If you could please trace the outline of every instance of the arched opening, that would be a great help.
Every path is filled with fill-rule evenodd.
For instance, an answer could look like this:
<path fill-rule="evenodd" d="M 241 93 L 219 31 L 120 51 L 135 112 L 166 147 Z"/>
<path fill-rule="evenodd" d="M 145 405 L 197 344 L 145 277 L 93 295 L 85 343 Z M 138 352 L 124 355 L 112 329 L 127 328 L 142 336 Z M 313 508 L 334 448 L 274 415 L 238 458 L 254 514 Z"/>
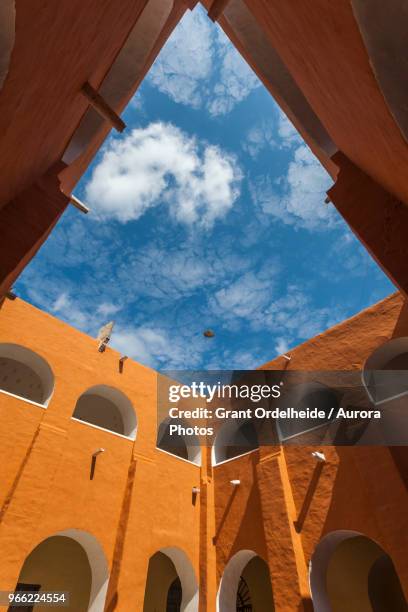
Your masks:
<path fill-rule="evenodd" d="M 132 405 L 129 399 L 120 391 L 112 387 L 104 385 L 98 385 L 89 389 L 81 395 L 76 404 L 75 409 L 73 414 L 73 418 L 101 428 L 130 438 L 135 439 L 137 428 L 137 419 Z"/>
<path fill-rule="evenodd" d="M 188 558 L 183 551 L 177 548 L 170 547 L 161 549 L 152 556 L 149 561 L 144 602 L 143 612 L 198 612 L 198 586 L 194 571 Z"/>
<path fill-rule="evenodd" d="M 349 531 L 337 531 L 329 534 L 323 538 L 316 548 L 310 563 L 310 584 L 314 608 L 316 612 L 384 612 L 405 612 L 408 608 L 394 565 L 388 554 L 375 542 L 369 538 L 357 532 Z"/>
<path fill-rule="evenodd" d="M 26 559 L 20 572 L 15 590 L 41 592 L 69 592 L 69 603 L 63 609 L 69 612 L 103 612 L 108 582 L 108 568 L 104 552 L 95 538 L 89 533 L 73 529 L 58 533 L 44 540 L 33 549 Z M 35 603 L 32 609 L 41 611 L 50 608 Z M 20 608 L 25 611 L 30 608 Z M 17 610 L 14 606 L 11 610 Z"/>
<path fill-rule="evenodd" d="M 0 91 L 8 74 L 10 64 L 11 56 L 15 40 L 15 21 L 16 15 L 15 0 L 3 0 L 0 4 Z"/>
<path fill-rule="evenodd" d="M 51 398 L 54 387 L 54 375 L 48 363 L 40 356 L 26 347 L 15 344 L 0 344 L 0 389 L 6 392 L 41 405 L 47 406 Z"/>
<path fill-rule="evenodd" d="M 320 418 L 282 419 L 278 420 L 278 425 L 281 439 L 286 440 L 304 433 L 323 425 L 328 421 L 331 410 L 334 408 L 334 415 L 339 407 L 339 399 L 335 391 L 320 383 L 307 383 L 297 385 L 286 394 L 282 396 L 281 404 L 281 408 L 285 409 L 289 407 L 293 407 L 297 410 L 316 409 L 325 413 L 327 417 L 327 421 Z"/>
<path fill-rule="evenodd" d="M 170 586 L 167 594 L 166 611 L 169 612 L 179 612 L 181 607 L 182 597 L 182 591 L 181 582 L 178 577 L 173 580 Z"/>
<path fill-rule="evenodd" d="M 259 443 L 257 431 L 253 421 L 247 420 L 229 419 L 226 423 L 222 425 L 215 438 L 212 450 L 212 464 L 215 465 L 242 455 L 246 453 L 250 452 L 259 448 Z"/>
<path fill-rule="evenodd" d="M 407 372 L 408 368 L 408 337 L 402 337 L 390 340 L 376 349 L 367 360 L 364 367 L 363 376 L 363 382 L 366 388 L 371 401 L 375 404 L 380 404 L 391 399 L 407 394 L 408 390 Z"/>
<path fill-rule="evenodd" d="M 167 418 L 161 422 L 158 430 L 156 446 L 160 449 L 175 456 L 191 462 L 201 466 L 201 450 L 199 438 L 193 433 L 189 433 L 189 425 L 184 419 L 175 419 Z M 171 433 L 171 425 L 176 425 L 181 427 L 187 434 Z"/>
<path fill-rule="evenodd" d="M 247 550 L 241 550 L 232 557 L 225 568 L 220 584 L 217 597 L 217 612 L 231 611 L 242 612 L 272 612 L 275 610 L 269 569 L 265 561 L 253 551 Z"/>

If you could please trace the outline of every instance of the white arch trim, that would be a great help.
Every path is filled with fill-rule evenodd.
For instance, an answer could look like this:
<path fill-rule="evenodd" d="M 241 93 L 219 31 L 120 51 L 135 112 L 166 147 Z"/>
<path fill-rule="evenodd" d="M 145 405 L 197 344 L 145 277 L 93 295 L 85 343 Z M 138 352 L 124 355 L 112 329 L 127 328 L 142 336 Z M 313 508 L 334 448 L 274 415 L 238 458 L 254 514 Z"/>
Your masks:
<path fill-rule="evenodd" d="M 100 543 L 91 533 L 76 529 L 68 529 L 56 533 L 55 536 L 64 536 L 77 541 L 86 552 L 91 569 L 92 581 L 88 612 L 103 612 L 104 610 L 107 591 L 109 578 L 109 569 L 106 557 L 103 549 Z"/>
<path fill-rule="evenodd" d="M 251 559 L 258 556 L 254 551 L 244 549 L 236 553 L 228 562 L 224 570 L 220 583 L 217 595 L 216 608 L 216 612 L 236 612 L 236 604 L 237 594 L 240 577 L 244 569 Z"/>
<path fill-rule="evenodd" d="M 15 19 L 16 15 L 15 0 L 2 0 L 0 3 L 0 91 L 8 74 L 10 64 L 11 56 L 15 41 Z"/>
<path fill-rule="evenodd" d="M 380 346 L 369 356 L 364 365 L 362 373 L 362 378 L 363 384 L 370 399 L 373 404 L 378 405 L 393 399 L 404 396 L 408 394 L 408 384 L 406 391 L 393 396 L 376 401 L 371 395 L 369 387 L 369 380 L 370 372 L 383 370 L 386 365 L 393 359 L 405 353 L 408 353 L 408 337 L 400 337 L 389 340 Z"/>
<path fill-rule="evenodd" d="M 158 428 L 157 437 L 156 448 L 160 451 L 168 454 L 176 458 L 201 467 L 201 447 L 197 436 L 191 436 L 196 439 L 197 443 L 194 445 L 188 444 L 187 441 L 190 436 L 182 436 L 182 437 L 186 444 L 188 459 L 181 457 L 174 453 L 169 450 L 164 449 L 159 446 L 160 443 L 167 430 L 167 426 L 173 421 L 170 417 L 166 417 L 160 424 Z M 183 419 L 178 419 L 178 422 L 183 425 L 188 427 L 189 423 Z"/>
<path fill-rule="evenodd" d="M 344 541 L 348 539 L 361 536 L 368 537 L 361 533 L 350 530 L 339 530 L 330 533 L 323 537 L 317 545 L 310 561 L 309 568 L 309 583 L 314 609 L 318 612 L 332 612 L 326 581 L 329 563 L 332 556 L 339 545 Z"/>
<path fill-rule="evenodd" d="M 198 612 L 199 595 L 198 584 L 192 564 L 184 551 L 176 547 L 167 547 L 159 549 L 161 550 L 159 551 L 169 557 L 173 563 L 180 580 L 182 589 L 182 593 L 181 612 Z"/>
<path fill-rule="evenodd" d="M 0 357 L 12 359 L 25 365 L 33 370 L 37 374 L 41 381 L 43 386 L 43 402 L 38 404 L 21 396 L 15 396 L 31 403 L 47 407 L 54 391 L 54 375 L 49 365 L 45 359 L 33 351 L 21 345 L 10 343 L 0 343 Z"/>
<path fill-rule="evenodd" d="M 211 451 L 212 467 L 238 458 L 250 453 L 255 452 L 258 448 L 251 449 L 233 457 L 227 459 L 225 452 L 227 446 L 229 446 L 229 442 L 244 424 L 252 421 L 249 419 L 230 419 L 222 424 L 215 437 Z"/>
<path fill-rule="evenodd" d="M 122 417 L 124 428 L 124 436 L 133 440 L 136 438 L 137 430 L 137 419 L 135 411 L 131 402 L 125 394 L 116 388 L 107 385 L 99 384 L 88 389 L 78 398 L 77 402 L 83 397 L 87 395 L 95 395 L 110 401 L 117 407 Z M 76 419 L 86 423 L 86 421 L 72 417 Z M 97 428 L 104 429 L 101 426 Z"/>
<path fill-rule="evenodd" d="M 297 406 L 299 402 L 305 398 L 310 394 L 319 391 L 335 394 L 335 390 L 325 384 L 318 382 L 309 382 L 305 383 L 300 383 L 295 385 L 289 392 L 282 396 L 282 401 L 284 399 L 285 405 L 292 405 Z M 328 421 L 324 421 L 324 422 L 315 426 L 302 430 L 297 433 L 285 436 L 282 431 L 278 420 L 276 425 L 280 441 L 293 439 L 299 436 L 321 428 L 327 426 Z"/>

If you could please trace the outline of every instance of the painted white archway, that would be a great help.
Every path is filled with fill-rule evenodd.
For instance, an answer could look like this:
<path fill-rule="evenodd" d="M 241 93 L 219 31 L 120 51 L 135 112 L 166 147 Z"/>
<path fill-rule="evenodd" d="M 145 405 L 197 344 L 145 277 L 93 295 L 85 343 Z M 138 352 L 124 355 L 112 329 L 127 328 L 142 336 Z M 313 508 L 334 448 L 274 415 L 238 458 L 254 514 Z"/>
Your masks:
<path fill-rule="evenodd" d="M 92 582 L 88 612 L 103 612 L 105 604 L 109 578 L 109 569 L 106 557 L 102 547 L 97 539 L 90 533 L 85 531 L 74 529 L 68 529 L 54 534 L 56 535 L 68 537 L 78 542 L 86 552 L 91 569 L 92 577 Z"/>
<path fill-rule="evenodd" d="M 374 404 L 378 405 L 382 403 L 408 394 L 408 385 L 405 375 L 401 376 L 399 371 L 408 369 L 408 337 L 398 337 L 390 340 L 379 347 L 369 356 L 364 365 L 362 377 L 365 388 L 370 399 Z M 382 383 L 388 385 L 396 390 L 390 395 L 376 392 L 376 387 Z M 388 370 L 389 375 L 381 373 Z M 394 368 L 395 372 L 391 372 Z"/>
<path fill-rule="evenodd" d="M 258 449 L 259 445 L 256 430 L 253 431 L 254 439 L 254 443 L 252 446 L 244 435 L 239 432 L 244 425 L 253 426 L 252 420 L 236 419 L 228 419 L 220 428 L 215 437 L 211 451 L 212 457 L 212 465 L 214 466 L 227 461 L 232 460 L 238 457 Z M 228 448 L 235 446 L 237 449 L 237 454 L 229 457 L 227 455 Z M 248 447 L 246 451 L 244 447 Z"/>
<path fill-rule="evenodd" d="M 71 591 L 70 609 L 79 608 L 88 612 L 104 612 L 109 576 L 109 570 L 107 560 L 102 546 L 92 534 L 86 531 L 75 529 L 66 529 L 52 534 L 38 542 L 26 557 L 19 573 L 17 583 L 39 584 L 46 591 Z"/>
<path fill-rule="evenodd" d="M 346 599 L 354 604 L 353 610 L 385 610 L 394 610 L 400 612 L 406 609 L 406 601 L 392 560 L 379 544 L 364 534 L 353 530 L 339 530 L 327 534 L 317 545 L 311 559 L 309 567 L 309 583 L 315 612 L 333 612 L 333 609 L 345 609 Z M 337 583 L 336 591 L 329 593 L 334 584 L 330 579 L 330 570 L 334 571 L 331 563 L 338 551 L 344 555 L 341 545 L 347 541 L 358 546 L 347 553 L 352 554 L 358 565 L 351 569 L 351 574 L 348 581 L 343 569 L 337 570 L 340 579 Z M 377 575 L 370 584 L 370 572 L 378 565 L 378 561 L 383 562 L 385 559 L 388 573 L 384 573 L 384 566 L 382 562 L 377 570 Z M 371 588 L 378 586 L 378 576 L 389 581 L 387 585 L 387 592 L 384 592 L 384 583 L 376 593 Z M 342 563 L 348 567 L 347 557 L 343 557 Z M 356 583 L 350 583 L 351 577 L 358 579 Z"/>
<path fill-rule="evenodd" d="M 10 343 L 0 343 L 0 389 L 15 396 L 41 405 L 47 407 L 54 390 L 54 375 L 49 365 L 45 359 L 33 351 L 21 345 Z"/>
<path fill-rule="evenodd" d="M 137 418 L 132 404 L 128 397 L 122 392 L 115 388 L 107 385 L 96 385 L 86 390 L 78 399 L 73 414 L 73 418 L 90 424 L 112 432 L 121 434 L 132 439 L 136 439 L 137 427 Z"/>
<path fill-rule="evenodd" d="M 309 583 L 314 607 L 317 612 L 332 612 L 326 582 L 327 569 L 331 558 L 338 545 L 347 539 L 362 535 L 358 532 L 347 530 L 340 530 L 328 534 L 317 545 L 311 559 L 309 566 Z"/>
<path fill-rule="evenodd" d="M 182 440 L 185 445 L 186 458 L 177 453 L 177 449 L 183 447 L 169 444 L 169 437 L 168 428 L 172 421 L 172 420 L 169 416 L 160 423 L 158 428 L 156 446 L 157 448 L 178 458 L 186 460 L 199 466 L 201 465 L 201 451 L 200 440 L 196 435 L 190 436 L 181 436 Z M 186 427 L 190 427 L 189 423 L 183 419 L 175 419 L 173 423 Z M 194 444 L 189 443 L 190 440 L 194 440 Z"/>
<path fill-rule="evenodd" d="M 254 551 L 244 549 L 238 552 L 230 559 L 225 568 L 221 579 L 217 595 L 216 608 L 217 612 L 235 612 L 236 608 L 236 604 L 237 594 L 240 577 L 246 565 L 257 555 Z"/>
<path fill-rule="evenodd" d="M 188 557 L 184 551 L 177 547 L 163 547 L 150 556 L 148 565 L 143 606 L 144 612 L 155 612 L 159 610 L 166 610 L 169 602 L 169 594 L 173 584 L 178 583 L 176 599 L 181 612 L 198 612 L 199 596 L 198 582 L 192 565 Z"/>
<path fill-rule="evenodd" d="M 334 390 L 325 384 L 318 382 L 298 383 L 282 396 L 281 401 L 283 408 L 291 406 L 295 408 L 301 408 L 305 407 L 305 403 L 309 406 L 309 399 L 314 396 L 312 407 L 317 407 L 322 410 L 327 414 L 332 407 L 337 407 L 339 402 Z M 321 419 L 303 419 L 299 420 L 278 421 L 277 425 L 280 439 L 286 440 L 324 426 L 329 422 Z"/>
<path fill-rule="evenodd" d="M 0 91 L 8 74 L 10 64 L 11 56 L 15 41 L 15 21 L 16 15 L 15 0 L 2 0 L 0 3 Z"/>
<path fill-rule="evenodd" d="M 198 612 L 199 594 L 198 584 L 193 567 L 188 557 L 184 551 L 177 547 L 165 547 L 160 549 L 160 552 L 166 555 L 173 563 L 181 583 L 182 593 L 181 612 Z"/>

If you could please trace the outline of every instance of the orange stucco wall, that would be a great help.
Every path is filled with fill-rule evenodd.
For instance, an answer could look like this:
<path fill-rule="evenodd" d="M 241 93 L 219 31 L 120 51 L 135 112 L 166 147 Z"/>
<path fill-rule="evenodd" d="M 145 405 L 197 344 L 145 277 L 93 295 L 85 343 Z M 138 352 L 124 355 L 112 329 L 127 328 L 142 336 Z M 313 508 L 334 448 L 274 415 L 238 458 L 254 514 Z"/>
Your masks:
<path fill-rule="evenodd" d="M 359 448 L 329 447 L 323 448 L 327 459 L 300 534 L 293 527 L 293 523 L 298 517 L 316 465 L 311 453 L 315 448 L 287 446 L 283 449 L 265 448 L 214 467 L 217 546 L 217 575 L 219 580 L 229 559 L 240 549 L 253 549 L 269 563 L 276 610 L 290 611 L 308 609 L 307 567 L 314 549 L 322 537 L 332 531 L 343 529 L 359 531 L 379 543 L 392 558 L 406 593 L 408 592 L 407 527 L 406 511 L 408 499 L 402 476 L 388 448 L 363 447 Z M 330 370 L 361 369 L 369 355 L 379 346 L 391 338 L 406 335 L 408 331 L 408 314 L 400 294 L 394 294 L 383 301 L 290 351 L 291 360 L 288 365 L 283 357 L 261 366 L 265 369 Z M 228 486 L 229 480 L 238 478 L 242 482 L 237 491 Z"/>
<path fill-rule="evenodd" d="M 111 349 L 99 354 L 96 341 L 52 317 L 18 300 L 5 302 L 0 312 L 0 341 L 18 343 L 32 349 L 47 360 L 55 374 L 55 390 L 47 410 L 0 392 L 1 431 L 0 458 L 1 471 L 0 498 L 3 505 L 0 527 L 2 558 L 0 566 L 0 583 L 5 590 L 14 588 L 21 567 L 27 554 L 41 541 L 54 533 L 74 527 L 92 533 L 101 544 L 110 565 L 114 564 L 116 577 L 113 591 L 119 590 L 117 610 L 142 610 L 147 567 L 150 556 L 163 547 L 175 546 L 185 551 L 198 576 L 199 506 L 192 504 L 191 488 L 199 484 L 200 468 L 156 449 L 156 373 L 128 359 L 121 375 L 118 368 L 119 354 Z M 77 399 L 88 388 L 97 384 L 105 384 L 118 388 L 131 399 L 138 417 L 138 433 L 136 442 L 70 419 Z M 91 454 L 101 446 L 106 451 L 98 457 L 94 480 L 90 480 Z"/>
<path fill-rule="evenodd" d="M 392 558 L 404 588 L 408 588 L 408 567 L 406 555 L 406 491 L 398 465 L 388 448 L 324 448 L 327 459 L 300 533 L 295 527 L 315 466 L 311 448 L 267 447 L 211 467 L 210 453 L 204 448 L 202 468 L 156 449 L 156 373 L 128 359 L 121 374 L 118 366 L 119 354 L 110 348 L 99 354 L 95 340 L 18 299 L 5 301 L 0 311 L 0 341 L 22 344 L 45 358 L 55 374 L 55 391 L 46 409 L 0 392 L 1 431 L 0 456 L 0 544 L 2 552 L 0 587 L 12 590 L 27 554 L 43 539 L 71 527 L 92 533 L 102 545 L 110 568 L 111 578 L 108 593 L 108 610 L 142 610 L 149 558 L 163 547 L 178 547 L 188 555 L 200 585 L 200 612 L 215 611 L 215 597 L 225 566 L 235 553 L 248 548 L 263 558 L 269 566 L 276 611 L 292 612 L 309 609 L 308 562 L 318 542 L 326 533 L 343 528 L 358 531 L 377 541 Z M 359 369 L 373 350 L 393 336 L 408 334 L 408 318 L 402 297 L 398 293 L 292 350 L 289 369 Z M 138 429 L 136 442 L 70 419 L 77 399 L 89 386 L 105 384 L 118 388 L 129 397 L 137 413 Z M 94 481 L 89 478 L 92 452 L 102 447 L 106 451 L 98 457 Z M 277 358 L 263 367 L 282 369 L 283 358 Z M 202 490 L 193 504 L 192 489 L 196 485 Z M 236 478 L 242 482 L 236 489 L 229 483 Z"/>

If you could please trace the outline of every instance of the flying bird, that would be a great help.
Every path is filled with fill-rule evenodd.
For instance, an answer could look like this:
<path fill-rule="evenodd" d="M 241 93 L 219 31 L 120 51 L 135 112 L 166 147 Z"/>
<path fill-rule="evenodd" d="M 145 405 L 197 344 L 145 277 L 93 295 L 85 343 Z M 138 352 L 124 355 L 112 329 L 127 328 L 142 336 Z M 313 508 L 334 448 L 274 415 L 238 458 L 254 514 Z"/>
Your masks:
<path fill-rule="evenodd" d="M 203 332 L 204 337 L 209 338 L 211 338 L 215 336 L 215 332 L 210 329 L 208 329 Z"/>

